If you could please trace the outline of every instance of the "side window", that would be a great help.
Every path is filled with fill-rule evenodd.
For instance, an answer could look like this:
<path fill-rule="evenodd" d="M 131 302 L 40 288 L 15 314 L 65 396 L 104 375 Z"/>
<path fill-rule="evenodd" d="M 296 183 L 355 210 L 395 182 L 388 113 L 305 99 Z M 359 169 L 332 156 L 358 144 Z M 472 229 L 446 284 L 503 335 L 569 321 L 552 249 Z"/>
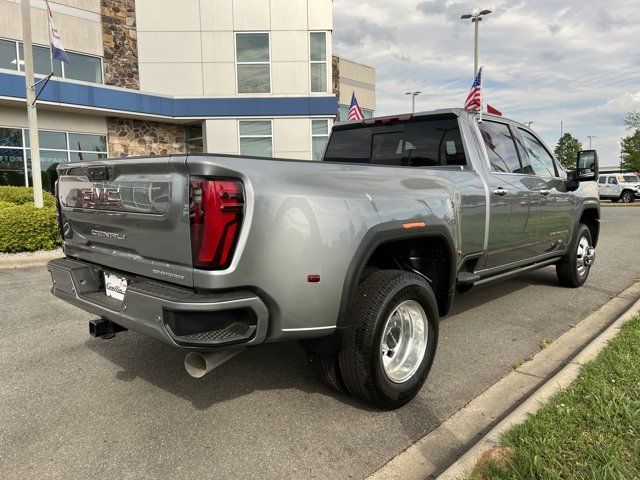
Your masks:
<path fill-rule="evenodd" d="M 616 184 L 618 183 L 615 177 L 609 177 L 608 182 L 610 184 L 618 185 Z"/>
<path fill-rule="evenodd" d="M 530 133 L 522 129 L 519 129 L 523 139 L 524 147 L 534 174 L 540 176 L 557 176 L 553 158 L 539 140 Z"/>
<path fill-rule="evenodd" d="M 513 137 L 508 125 L 487 121 L 483 121 L 479 126 L 487 151 L 492 170 L 496 172 L 513 173 L 523 173 Z"/>
<path fill-rule="evenodd" d="M 598 183 L 601 184 L 605 184 L 606 182 L 606 177 L 602 176 L 599 179 Z"/>

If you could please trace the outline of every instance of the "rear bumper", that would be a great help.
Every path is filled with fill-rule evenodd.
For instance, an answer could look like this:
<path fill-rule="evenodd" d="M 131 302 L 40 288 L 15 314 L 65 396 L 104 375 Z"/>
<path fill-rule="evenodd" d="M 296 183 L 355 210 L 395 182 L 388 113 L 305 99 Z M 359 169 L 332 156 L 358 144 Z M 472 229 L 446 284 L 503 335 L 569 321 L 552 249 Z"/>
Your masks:
<path fill-rule="evenodd" d="M 52 293 L 57 297 L 100 317 L 107 318 L 117 324 L 180 348 L 203 351 L 237 345 L 254 345 L 265 341 L 268 325 L 268 311 L 261 299 L 252 292 L 245 291 L 199 294 L 189 289 L 126 274 L 86 262 L 68 258 L 51 260 L 47 265 L 52 278 Z M 104 292 L 103 275 L 105 271 L 128 277 L 129 283 L 123 302 L 109 297 Z"/>

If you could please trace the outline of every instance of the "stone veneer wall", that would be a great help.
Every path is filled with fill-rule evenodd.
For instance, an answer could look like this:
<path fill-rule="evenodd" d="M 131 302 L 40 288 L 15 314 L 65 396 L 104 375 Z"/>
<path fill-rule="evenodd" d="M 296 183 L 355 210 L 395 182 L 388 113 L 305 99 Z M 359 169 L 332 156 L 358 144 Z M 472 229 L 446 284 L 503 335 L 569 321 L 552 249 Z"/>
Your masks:
<path fill-rule="evenodd" d="M 107 121 L 109 152 L 110 157 L 141 156 L 185 153 L 185 141 L 184 126 L 164 123 L 120 118 L 108 117 Z"/>
<path fill-rule="evenodd" d="M 139 89 L 139 76 L 135 6 L 135 0 L 101 0 L 102 34 L 104 53 L 104 82 L 109 85 L 133 89 Z"/>

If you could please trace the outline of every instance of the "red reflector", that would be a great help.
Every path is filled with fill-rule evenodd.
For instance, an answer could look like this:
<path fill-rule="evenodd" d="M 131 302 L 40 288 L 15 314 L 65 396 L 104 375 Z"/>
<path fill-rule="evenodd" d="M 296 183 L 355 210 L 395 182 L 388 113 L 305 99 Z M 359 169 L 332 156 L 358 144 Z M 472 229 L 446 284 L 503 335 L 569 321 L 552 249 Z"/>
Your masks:
<path fill-rule="evenodd" d="M 242 185 L 241 181 L 226 179 L 210 179 L 192 178 L 190 197 L 190 217 L 193 266 L 197 268 L 208 269 L 225 269 L 231 263 L 239 235 L 243 217 L 244 207 L 244 198 Z"/>
<path fill-rule="evenodd" d="M 314 274 L 310 275 L 308 275 L 307 280 L 310 283 L 316 283 L 320 282 L 320 275 Z"/>

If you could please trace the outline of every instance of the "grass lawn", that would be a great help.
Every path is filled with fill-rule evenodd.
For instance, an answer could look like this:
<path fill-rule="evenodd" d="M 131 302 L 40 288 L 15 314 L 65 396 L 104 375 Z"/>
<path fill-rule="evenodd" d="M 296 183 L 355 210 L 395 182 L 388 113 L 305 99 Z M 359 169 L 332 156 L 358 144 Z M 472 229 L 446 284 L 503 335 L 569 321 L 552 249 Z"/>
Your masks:
<path fill-rule="evenodd" d="M 526 421 L 506 432 L 502 438 L 502 445 L 482 458 L 470 478 L 475 479 L 556 479 L 560 480 L 583 479 L 603 480 L 614 479 L 640 479 L 640 317 L 636 317 L 625 325 L 618 336 L 610 342 L 595 360 L 584 366 L 577 381 L 566 390 L 558 394 Z"/>

